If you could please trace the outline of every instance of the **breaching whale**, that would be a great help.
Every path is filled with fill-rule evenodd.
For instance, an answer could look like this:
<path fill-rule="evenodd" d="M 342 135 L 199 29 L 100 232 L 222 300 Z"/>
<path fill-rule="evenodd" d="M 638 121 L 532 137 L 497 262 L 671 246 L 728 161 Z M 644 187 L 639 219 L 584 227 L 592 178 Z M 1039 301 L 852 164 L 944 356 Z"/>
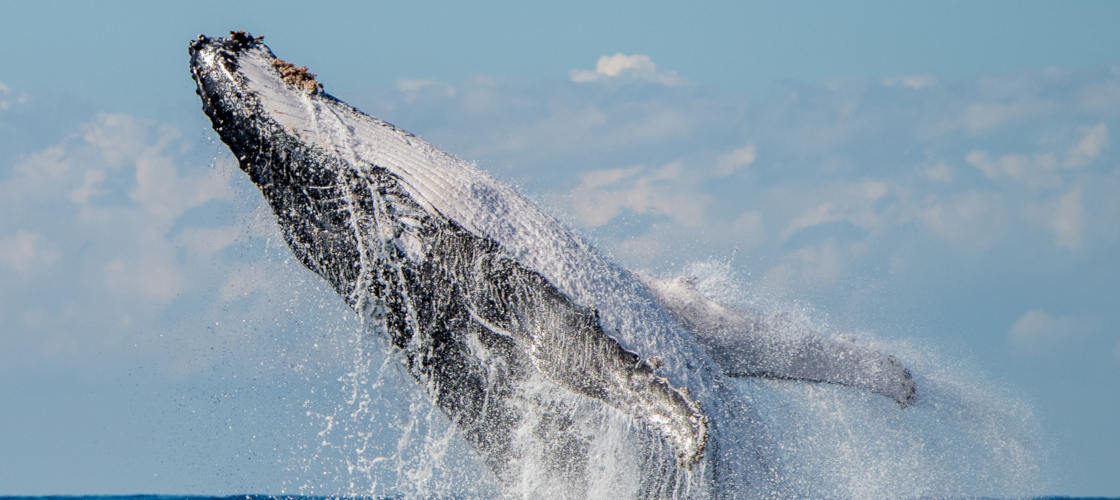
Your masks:
<path fill-rule="evenodd" d="M 511 491 L 574 497 L 610 494 L 625 497 L 742 497 L 771 495 L 781 490 L 780 469 L 768 460 L 770 443 L 756 414 L 728 377 L 753 376 L 842 384 L 883 394 L 906 407 L 916 395 L 910 374 L 894 358 L 858 345 L 811 335 L 775 335 L 776 321 L 724 306 L 700 294 L 685 280 L 665 281 L 626 270 L 604 257 L 583 239 L 514 190 L 475 167 L 390 124 L 359 111 L 323 91 L 312 73 L 277 58 L 260 39 L 239 31 L 226 38 L 199 37 L 190 43 L 191 69 L 206 115 L 271 207 L 295 256 L 332 286 L 368 328 L 384 338 L 409 373 L 475 449 L 498 481 Z"/>

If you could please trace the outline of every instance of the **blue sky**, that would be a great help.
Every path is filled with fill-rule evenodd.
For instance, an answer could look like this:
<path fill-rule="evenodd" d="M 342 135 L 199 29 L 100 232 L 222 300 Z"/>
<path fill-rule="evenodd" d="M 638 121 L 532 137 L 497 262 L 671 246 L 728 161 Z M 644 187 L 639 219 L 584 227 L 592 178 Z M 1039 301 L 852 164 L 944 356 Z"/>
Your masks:
<path fill-rule="evenodd" d="M 161 4 L 145 2 L 19 3 L 0 3 L 0 336 L 0 398 L 0 493 L 229 493 L 292 488 L 292 459 L 304 475 L 329 466 L 330 453 L 299 459 L 323 423 L 306 415 L 326 413 L 339 383 L 357 385 L 362 375 L 333 363 L 356 324 L 325 287 L 290 260 L 265 209 L 203 117 L 187 69 L 186 43 L 198 33 L 219 35 L 236 28 L 263 35 L 279 56 L 311 67 L 334 95 L 417 134 L 515 184 L 629 266 L 671 276 L 695 269 L 697 262 L 720 261 L 755 303 L 795 304 L 830 324 L 918 346 L 967 365 L 1027 402 L 1049 455 L 1047 493 L 1120 496 L 1117 468 L 1120 358 L 1120 229 L 1120 153 L 1120 7 L 1108 2 L 797 3 L 619 3 L 349 4 Z"/>

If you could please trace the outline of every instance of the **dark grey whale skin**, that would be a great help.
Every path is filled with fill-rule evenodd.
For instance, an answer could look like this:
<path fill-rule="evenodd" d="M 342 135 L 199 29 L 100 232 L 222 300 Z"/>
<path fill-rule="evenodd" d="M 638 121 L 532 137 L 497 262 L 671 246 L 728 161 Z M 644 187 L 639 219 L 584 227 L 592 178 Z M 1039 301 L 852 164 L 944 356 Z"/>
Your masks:
<path fill-rule="evenodd" d="M 324 278 L 369 327 L 384 335 L 398 353 L 408 373 L 424 386 L 434 403 L 443 410 L 502 483 L 513 484 L 519 473 L 519 453 L 510 436 L 525 417 L 526 405 L 543 415 L 532 430 L 542 445 L 549 475 L 579 491 L 584 476 L 590 437 L 573 419 L 587 406 L 568 398 L 548 399 L 522 388 L 540 374 L 558 387 L 626 413 L 643 422 L 643 410 L 696 424 L 698 447 L 683 450 L 654 429 L 638 429 L 651 448 L 674 451 L 647 454 L 640 468 L 645 471 L 638 497 L 679 496 L 682 474 L 704 454 L 708 421 L 699 405 L 655 373 L 655 365 L 624 349 L 600 328 L 596 311 L 573 302 L 538 273 L 519 264 L 495 242 L 468 231 L 454 221 L 423 209 L 405 190 L 390 170 L 373 164 L 359 168 L 291 135 L 265 113 L 252 93 L 205 68 L 197 59 L 204 49 L 219 52 L 221 64 L 237 66 L 237 52 L 258 44 L 250 38 L 212 39 L 201 36 L 190 44 L 191 67 L 203 108 L 221 138 L 268 201 L 293 252 L 305 266 Z M 426 244 L 425 258 L 416 262 L 393 236 L 407 230 Z"/>

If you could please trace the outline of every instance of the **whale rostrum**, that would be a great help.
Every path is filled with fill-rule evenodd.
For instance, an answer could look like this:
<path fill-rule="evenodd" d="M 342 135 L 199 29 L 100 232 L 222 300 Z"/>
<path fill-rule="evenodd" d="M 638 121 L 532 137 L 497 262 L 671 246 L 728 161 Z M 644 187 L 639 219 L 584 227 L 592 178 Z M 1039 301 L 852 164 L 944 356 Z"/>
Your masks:
<path fill-rule="evenodd" d="M 714 496 L 773 488 L 777 472 L 765 459 L 767 445 L 757 418 L 726 377 L 757 376 L 842 384 L 883 394 L 905 407 L 915 399 L 911 375 L 893 358 L 849 342 L 827 340 L 809 333 L 792 337 L 767 335 L 774 322 L 715 303 L 681 282 L 663 281 L 622 269 L 513 189 L 475 167 L 390 124 L 359 111 L 325 92 L 313 73 L 277 58 L 260 38 L 234 31 L 229 38 L 200 37 L 190 43 L 191 68 L 206 115 L 271 207 L 295 256 L 332 286 L 368 328 L 386 339 L 406 370 L 455 425 L 503 485 L 578 496 L 609 482 L 634 497 Z M 627 463 L 603 473 L 603 464 Z"/>

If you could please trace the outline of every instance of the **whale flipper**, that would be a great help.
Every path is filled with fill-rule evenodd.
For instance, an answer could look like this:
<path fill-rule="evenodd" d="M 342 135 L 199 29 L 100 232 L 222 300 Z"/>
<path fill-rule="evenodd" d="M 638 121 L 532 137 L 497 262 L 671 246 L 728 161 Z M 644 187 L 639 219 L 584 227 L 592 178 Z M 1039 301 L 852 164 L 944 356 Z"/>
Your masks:
<path fill-rule="evenodd" d="M 912 404 L 916 398 L 916 388 L 910 373 L 893 357 L 849 341 L 828 339 L 796 327 L 782 316 L 765 317 L 754 315 L 719 304 L 695 289 L 687 279 L 662 280 L 639 273 L 639 278 L 646 284 L 659 302 L 683 323 L 691 329 L 699 342 L 707 347 L 712 358 L 723 367 L 726 375 L 736 377 L 759 377 L 830 383 L 866 390 L 891 398 L 903 408 Z"/>
<path fill-rule="evenodd" d="M 626 350 L 603 331 L 597 312 L 578 306 L 537 273 L 527 269 L 509 257 L 498 253 L 491 253 L 475 259 L 464 277 L 468 285 L 467 309 L 472 320 L 490 330 L 512 338 L 531 360 L 534 367 L 554 382 L 579 394 L 598 399 L 651 425 L 676 449 L 679 463 L 688 467 L 700 458 L 707 441 L 708 421 L 699 405 L 689 398 L 687 388 L 674 388 L 665 377 L 656 375 L 657 363 Z M 573 357 L 572 352 L 582 353 Z"/>

